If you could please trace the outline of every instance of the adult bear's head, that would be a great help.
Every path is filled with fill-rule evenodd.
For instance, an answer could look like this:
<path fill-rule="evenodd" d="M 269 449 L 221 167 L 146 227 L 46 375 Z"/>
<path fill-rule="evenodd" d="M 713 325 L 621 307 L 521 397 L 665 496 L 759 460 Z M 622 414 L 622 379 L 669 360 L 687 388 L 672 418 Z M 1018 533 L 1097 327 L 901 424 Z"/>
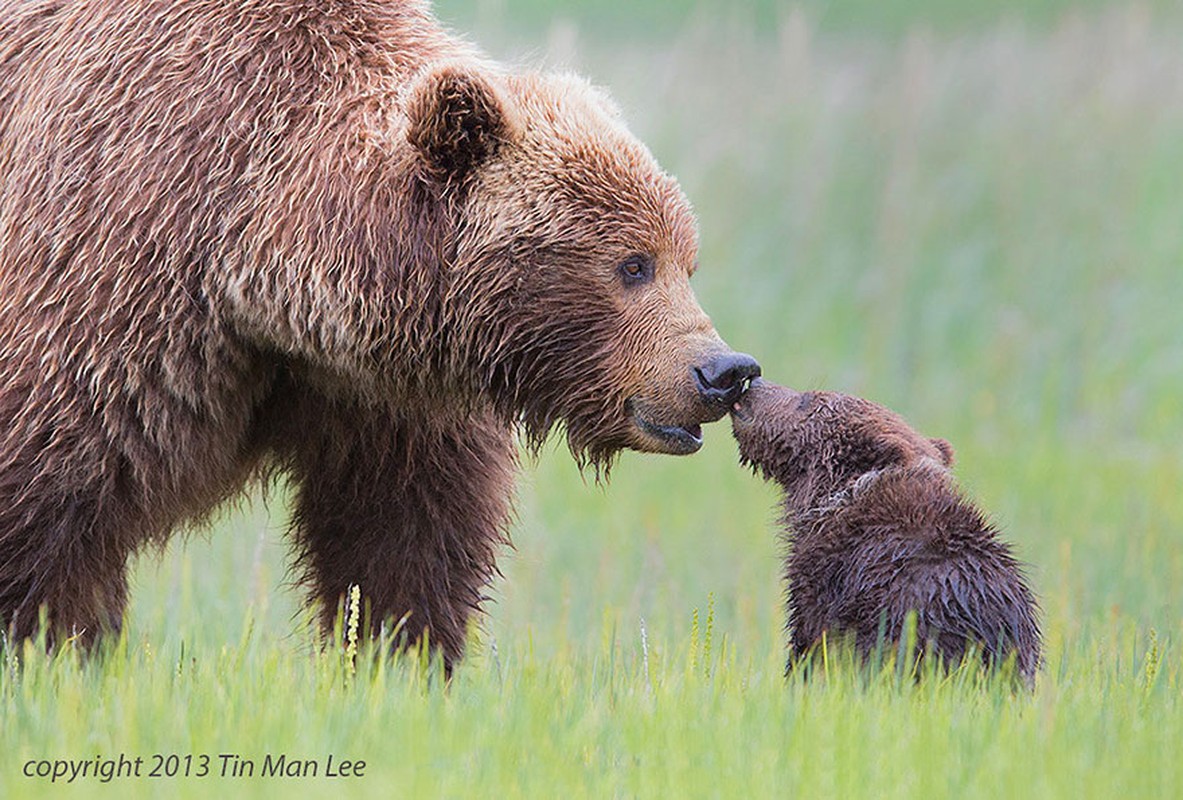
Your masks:
<path fill-rule="evenodd" d="M 628 131 L 608 97 L 579 78 L 563 75 L 502 75 L 474 65 L 446 65 L 427 70 L 411 89 L 408 102 L 408 138 L 420 157 L 423 183 L 453 208 L 455 253 L 444 301 L 464 371 L 476 378 L 479 390 L 504 412 L 522 420 L 533 443 L 540 443 L 555 424 L 563 425 L 576 458 L 605 466 L 620 448 L 686 455 L 701 447 L 701 425 L 721 418 L 759 368 L 753 358 L 730 351 L 698 304 L 688 281 L 697 267 L 697 225 L 691 207 L 675 180 L 662 171 L 649 151 Z"/>

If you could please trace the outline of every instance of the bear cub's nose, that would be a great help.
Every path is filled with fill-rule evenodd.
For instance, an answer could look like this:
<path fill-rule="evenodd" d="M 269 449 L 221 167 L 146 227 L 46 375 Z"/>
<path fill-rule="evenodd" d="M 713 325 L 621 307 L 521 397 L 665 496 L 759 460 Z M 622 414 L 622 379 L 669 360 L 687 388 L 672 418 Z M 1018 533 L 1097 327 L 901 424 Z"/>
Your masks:
<path fill-rule="evenodd" d="M 715 357 L 694 369 L 700 395 L 708 402 L 720 404 L 728 408 L 737 401 L 751 380 L 761 375 L 761 367 L 755 359 L 748 355 L 740 353 L 727 353 Z"/>

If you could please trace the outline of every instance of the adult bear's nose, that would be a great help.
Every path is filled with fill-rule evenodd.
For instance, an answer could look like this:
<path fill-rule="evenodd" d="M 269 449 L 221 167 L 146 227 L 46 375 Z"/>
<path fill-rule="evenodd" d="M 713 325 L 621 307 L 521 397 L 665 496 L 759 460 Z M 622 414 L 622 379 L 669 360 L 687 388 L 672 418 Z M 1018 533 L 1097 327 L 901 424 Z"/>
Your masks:
<path fill-rule="evenodd" d="M 755 359 L 746 354 L 730 352 L 715 357 L 693 370 L 701 397 L 708 402 L 719 404 L 728 408 L 737 401 L 750 380 L 761 376 L 761 367 Z"/>

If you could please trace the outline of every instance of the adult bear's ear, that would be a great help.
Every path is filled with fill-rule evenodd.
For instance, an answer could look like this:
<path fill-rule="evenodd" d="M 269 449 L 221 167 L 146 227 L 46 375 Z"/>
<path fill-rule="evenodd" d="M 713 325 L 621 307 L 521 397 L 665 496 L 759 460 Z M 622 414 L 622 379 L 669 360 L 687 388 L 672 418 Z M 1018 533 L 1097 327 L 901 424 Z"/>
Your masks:
<path fill-rule="evenodd" d="M 427 176 L 442 183 L 461 182 L 493 155 L 510 136 L 511 126 L 507 104 L 491 81 L 479 72 L 479 67 L 449 64 L 432 69 L 420 77 L 411 90 L 407 107 L 409 142 L 423 158 Z"/>

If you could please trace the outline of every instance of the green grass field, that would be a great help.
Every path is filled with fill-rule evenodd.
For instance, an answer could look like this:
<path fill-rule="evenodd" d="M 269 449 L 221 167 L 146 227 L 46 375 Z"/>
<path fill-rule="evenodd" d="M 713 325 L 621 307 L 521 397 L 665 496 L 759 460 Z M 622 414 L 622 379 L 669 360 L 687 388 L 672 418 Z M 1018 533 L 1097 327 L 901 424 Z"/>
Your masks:
<path fill-rule="evenodd" d="M 505 552 L 489 612 L 450 688 L 420 659 L 382 660 L 367 646 L 351 672 L 339 648 L 317 648 L 286 575 L 282 491 L 137 564 L 125 640 L 97 657 L 48 659 L 33 648 L 0 652 L 0 797 L 308 796 L 505 797 L 1183 797 L 1183 44 L 1183 20 L 1163 3 L 1113 8 L 1046 0 L 1028 15 L 1016 1 L 991 14 L 940 0 L 915 5 L 849 0 L 782 11 L 768 1 L 749 14 L 703 7 L 676 18 L 655 0 L 603 4 L 603 17 L 548 19 L 545 4 L 515 0 L 473 6 L 453 0 L 440 9 L 500 59 L 578 69 L 614 93 L 632 125 L 695 201 L 703 230 L 698 296 L 729 344 L 760 357 L 768 377 L 799 387 L 855 391 L 894 407 L 922 430 L 955 443 L 959 477 L 1017 546 L 1043 604 L 1048 663 L 1030 696 L 967 671 L 914 683 L 892 668 L 858 670 L 836 652 L 819 675 L 785 678 L 774 492 L 740 469 L 726 423 L 711 428 L 703 453 L 685 459 L 624 455 L 606 487 L 580 475 L 558 441 L 522 473 L 514 552 Z M 29 760 L 117 758 L 142 757 L 142 778 L 80 779 L 67 788 L 21 774 Z M 265 756 L 318 760 L 319 778 L 260 778 Z M 327 757 L 366 762 L 363 778 L 324 778 Z M 189 777 L 146 777 L 170 755 L 191 756 Z M 222 753 L 255 762 L 255 777 L 222 777 Z M 645 35 L 610 36 L 634 14 Z M 210 775 L 195 777 L 206 754 Z"/>

